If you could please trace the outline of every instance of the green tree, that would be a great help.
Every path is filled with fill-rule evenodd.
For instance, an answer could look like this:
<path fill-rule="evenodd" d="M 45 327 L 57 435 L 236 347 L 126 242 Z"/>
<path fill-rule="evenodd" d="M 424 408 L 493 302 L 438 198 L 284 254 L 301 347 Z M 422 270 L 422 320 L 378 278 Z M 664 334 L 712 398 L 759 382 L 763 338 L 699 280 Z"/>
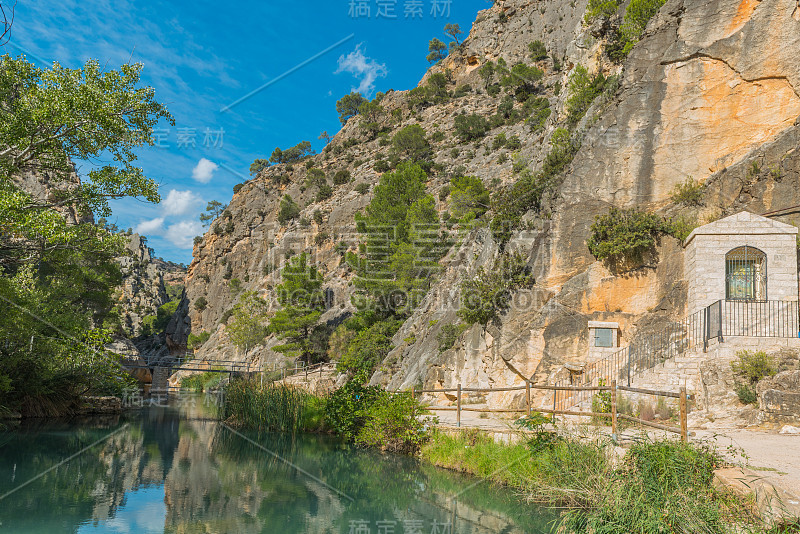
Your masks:
<path fill-rule="evenodd" d="M 436 38 L 430 40 L 428 48 L 429 52 L 426 58 L 430 63 L 436 63 L 444 59 L 447 55 L 447 47 L 444 42 Z"/>
<path fill-rule="evenodd" d="M 532 61 L 541 61 L 547 59 L 548 55 L 547 50 L 543 42 L 539 40 L 529 43 L 529 50 Z"/>
<path fill-rule="evenodd" d="M 258 174 L 263 170 L 269 167 L 271 163 L 266 159 L 256 159 L 250 166 L 249 171 L 251 176 L 254 176 Z"/>
<path fill-rule="evenodd" d="M 490 128 L 488 121 L 479 115 L 473 113 L 470 115 L 457 115 L 454 120 L 454 124 L 458 137 L 463 141 L 472 141 L 484 137 Z"/>
<path fill-rule="evenodd" d="M 314 154 L 309 141 L 302 141 L 293 147 L 283 150 L 278 147 L 276 147 L 271 156 L 269 162 L 274 164 L 287 163 L 287 164 L 296 162 L 308 156 Z"/>
<path fill-rule="evenodd" d="M 208 202 L 204 212 L 199 217 L 204 226 L 208 226 L 224 212 L 227 207 L 227 205 L 214 200 Z"/>
<path fill-rule="evenodd" d="M 419 124 L 414 124 L 405 127 L 397 132 L 392 139 L 393 148 L 397 154 L 414 162 L 422 161 L 429 158 L 431 150 L 430 145 L 426 137 L 425 131 Z"/>
<path fill-rule="evenodd" d="M 444 33 L 449 36 L 455 41 L 456 45 L 460 45 L 459 37 L 463 34 L 463 32 L 458 24 L 449 24 L 451 23 L 445 25 L 444 29 Z"/>
<path fill-rule="evenodd" d="M 303 253 L 291 259 L 281 272 L 283 282 L 276 287 L 277 298 L 282 308 L 275 313 L 269 324 L 269 331 L 276 334 L 286 342 L 273 349 L 295 358 L 300 358 L 310 362 L 314 360 L 317 353 L 312 345 L 311 335 L 325 305 L 322 289 L 322 277 L 315 267 L 308 265 L 308 255 Z"/>
<path fill-rule="evenodd" d="M 451 200 L 450 211 L 452 215 L 458 219 L 465 217 L 477 218 L 484 214 L 490 207 L 490 198 L 489 193 L 480 179 L 472 176 L 456 176 L 451 179 Z"/>
<path fill-rule="evenodd" d="M 249 291 L 241 295 L 238 302 L 234 307 L 232 315 L 225 328 L 226 333 L 233 344 L 246 352 L 254 347 L 263 343 L 269 332 L 266 322 L 269 316 L 267 302 L 258 296 L 257 292 Z"/>
<path fill-rule="evenodd" d="M 158 186 L 136 166 L 136 150 L 152 144 L 153 127 L 161 120 L 173 123 L 165 107 L 155 101 L 153 88 L 140 86 L 141 64 L 126 64 L 117 69 L 104 69 L 93 59 L 79 69 L 70 69 L 57 64 L 41 69 L 23 59 L 6 56 L 0 58 L 0 272 L 0 298 L 3 310 L 0 328 L 0 405 L 16 407 L 24 404 L 34 411 L 45 405 L 69 410 L 72 400 L 82 392 L 116 392 L 129 383 L 117 357 L 102 348 L 119 325 L 113 309 L 112 290 L 122 280 L 113 258 L 122 254 L 126 236 L 110 233 L 110 227 L 92 224 L 93 217 L 109 217 L 109 200 L 130 197 L 158 203 Z M 33 195 L 21 188 L 18 178 L 25 172 L 47 177 L 51 188 L 49 195 Z M 83 161 L 82 180 L 77 179 L 73 165 L 76 160 Z M 46 399 L 60 399 L 55 405 Z"/>
<path fill-rule="evenodd" d="M 336 109 L 339 114 L 339 119 L 342 125 L 346 124 L 347 120 L 351 117 L 357 115 L 362 104 L 367 103 L 367 99 L 357 92 L 352 92 L 344 96 L 336 103 Z"/>
<path fill-rule="evenodd" d="M 291 196 L 287 194 L 282 199 L 280 203 L 278 216 L 278 220 L 280 224 L 284 225 L 301 214 L 300 213 L 300 208 L 293 200 Z"/>

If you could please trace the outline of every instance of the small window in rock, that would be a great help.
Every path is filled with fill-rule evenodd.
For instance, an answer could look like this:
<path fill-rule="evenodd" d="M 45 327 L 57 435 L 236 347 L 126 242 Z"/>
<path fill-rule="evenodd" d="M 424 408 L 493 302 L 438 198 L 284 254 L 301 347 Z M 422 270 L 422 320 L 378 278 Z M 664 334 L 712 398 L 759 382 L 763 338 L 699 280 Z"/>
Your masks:
<path fill-rule="evenodd" d="M 607 348 L 613 346 L 613 332 L 611 328 L 594 328 L 594 347 L 600 347 Z"/>

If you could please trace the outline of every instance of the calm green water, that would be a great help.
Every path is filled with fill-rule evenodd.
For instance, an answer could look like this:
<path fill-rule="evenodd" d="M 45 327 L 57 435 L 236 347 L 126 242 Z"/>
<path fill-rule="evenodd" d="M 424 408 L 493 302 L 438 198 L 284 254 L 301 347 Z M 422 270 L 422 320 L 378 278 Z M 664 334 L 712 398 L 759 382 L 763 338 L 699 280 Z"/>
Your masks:
<path fill-rule="evenodd" d="M 17 429 L 0 433 L 0 532 L 23 533 L 254 533 L 354 533 L 359 534 L 460 533 L 547 533 L 551 517 L 519 501 L 512 493 L 408 458 L 354 449 L 328 437 L 246 433 L 238 435 L 212 419 L 201 398 L 164 407 L 151 407 L 124 417 L 82 419 L 78 421 L 27 421 Z"/>

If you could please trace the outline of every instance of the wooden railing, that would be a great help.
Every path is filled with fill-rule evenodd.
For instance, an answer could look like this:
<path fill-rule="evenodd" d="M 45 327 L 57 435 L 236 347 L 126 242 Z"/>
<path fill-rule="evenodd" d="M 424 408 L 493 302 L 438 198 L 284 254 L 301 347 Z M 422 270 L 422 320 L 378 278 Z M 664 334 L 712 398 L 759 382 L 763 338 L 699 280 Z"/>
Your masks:
<path fill-rule="evenodd" d="M 693 397 L 687 394 L 685 387 L 681 387 L 679 393 L 619 386 L 614 379 L 609 386 L 561 386 L 539 385 L 534 384 L 529 381 L 523 386 L 499 388 L 463 388 L 460 383 L 454 388 L 410 390 L 413 399 L 419 394 L 436 393 L 456 393 L 456 406 L 426 406 L 429 411 L 456 411 L 457 427 L 461 427 L 461 412 L 525 413 L 529 415 L 533 412 L 545 413 L 554 415 L 584 416 L 602 418 L 611 418 L 613 436 L 617 437 L 618 423 L 619 419 L 635 422 L 645 426 L 679 434 L 685 443 L 688 439 L 688 426 L 687 422 L 688 408 L 687 401 Z M 657 423 L 617 412 L 617 395 L 619 391 L 679 399 L 680 415 L 680 427 Z M 579 391 L 610 392 L 610 413 L 541 408 L 533 408 L 530 394 L 533 389 L 537 390 L 560 391 Z M 525 390 L 526 406 L 518 409 L 508 408 L 472 408 L 462 406 L 462 395 L 469 392 L 490 393 Z"/>

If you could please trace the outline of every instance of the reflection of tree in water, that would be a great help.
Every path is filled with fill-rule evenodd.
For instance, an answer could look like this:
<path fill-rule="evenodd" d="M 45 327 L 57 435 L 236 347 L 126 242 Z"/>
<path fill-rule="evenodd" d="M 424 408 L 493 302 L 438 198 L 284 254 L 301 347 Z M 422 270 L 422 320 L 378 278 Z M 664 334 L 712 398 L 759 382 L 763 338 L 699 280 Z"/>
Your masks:
<path fill-rule="evenodd" d="M 189 420 L 173 410 L 154 409 L 135 414 L 128 427 L 0 502 L 0 520 L 4 528 L 53 532 L 75 530 L 79 524 L 114 517 L 126 494 L 145 485 L 163 485 L 167 514 L 165 531 L 180 533 L 233 532 L 348 533 L 351 520 L 369 521 L 373 528 L 378 520 L 398 521 L 398 533 L 405 519 L 423 519 L 429 532 L 432 519 L 445 523 L 451 521 L 452 497 L 476 481 L 419 463 L 412 458 L 359 450 L 327 436 L 245 433 L 249 437 L 293 465 L 274 457 L 211 420 Z M 119 419 L 91 420 L 78 423 L 25 423 L 19 431 L 3 433 L 0 438 L 0 490 L 2 494 L 123 426 Z M 546 532 L 543 518 L 502 491 L 482 485 L 459 496 L 457 530 L 461 534 L 497 532 Z M 298 466 L 323 482 L 307 476 L 292 465 Z M 353 498 L 352 502 L 329 487 Z"/>
<path fill-rule="evenodd" d="M 36 527 L 37 530 L 47 531 L 48 523 L 52 522 L 52 531 L 61 531 L 72 525 L 76 526 L 87 520 L 102 520 L 112 517 L 124 499 L 125 493 L 147 484 L 160 484 L 163 479 L 164 468 L 158 448 L 147 448 L 144 431 L 137 425 L 131 425 L 28 485 L 23 487 L 4 499 L 0 511 L 0 521 L 18 530 Z M 0 495 L 5 493 L 62 462 L 67 457 L 121 428 L 124 424 L 118 417 L 110 418 L 88 418 L 78 421 L 26 420 L 17 431 L 6 434 L 0 450 Z"/>

